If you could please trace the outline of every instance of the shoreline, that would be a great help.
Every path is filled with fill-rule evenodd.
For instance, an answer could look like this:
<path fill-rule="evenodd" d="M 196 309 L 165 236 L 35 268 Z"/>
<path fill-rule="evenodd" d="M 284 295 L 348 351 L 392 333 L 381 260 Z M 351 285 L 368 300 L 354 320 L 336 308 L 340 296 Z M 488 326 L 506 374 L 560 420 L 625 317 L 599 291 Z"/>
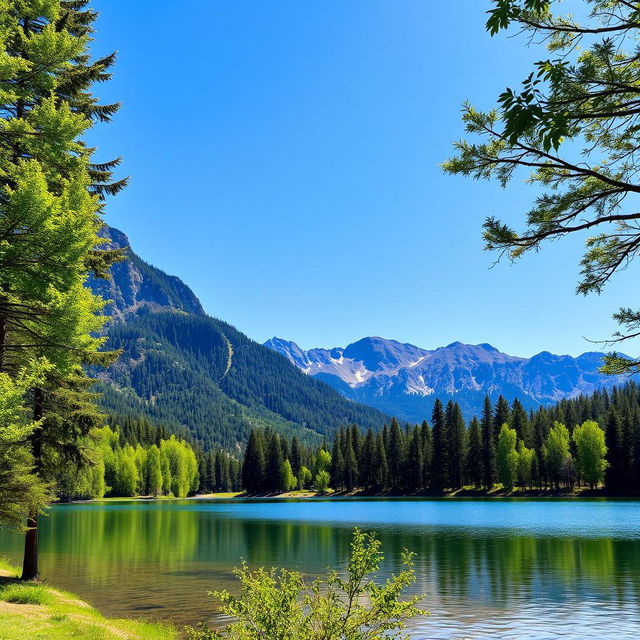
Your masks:
<path fill-rule="evenodd" d="M 403 493 L 395 492 L 370 492 L 364 491 L 319 493 L 315 491 L 307 490 L 276 493 L 249 494 L 245 492 L 233 492 L 198 494 L 184 498 L 177 498 L 170 496 L 125 496 L 58 501 L 50 504 L 75 504 L 141 501 L 212 500 L 293 499 L 348 499 L 359 498 L 402 499 L 438 499 L 449 500 L 488 499 L 495 500 L 520 498 L 543 499 L 574 499 L 597 498 L 640 500 L 640 496 L 628 494 L 618 494 L 607 492 L 603 489 L 581 489 L 572 491 L 548 489 L 540 490 L 521 490 L 505 491 L 499 487 L 488 491 L 466 487 L 459 490 L 447 492 L 432 491 Z"/>

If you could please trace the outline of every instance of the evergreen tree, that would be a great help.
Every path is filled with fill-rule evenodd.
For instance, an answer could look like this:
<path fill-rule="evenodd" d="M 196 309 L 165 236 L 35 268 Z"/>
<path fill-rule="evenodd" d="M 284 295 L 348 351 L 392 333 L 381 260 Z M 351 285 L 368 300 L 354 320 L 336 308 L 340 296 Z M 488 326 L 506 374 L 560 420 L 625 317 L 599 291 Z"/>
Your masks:
<path fill-rule="evenodd" d="M 421 431 L 422 442 L 423 460 L 424 467 L 423 470 L 423 480 L 425 487 L 429 486 L 431 482 L 432 452 L 432 435 L 430 427 L 426 420 L 422 422 L 420 431 Z"/>
<path fill-rule="evenodd" d="M 396 418 L 392 418 L 389 436 L 389 447 L 387 455 L 387 462 L 389 470 L 389 480 L 390 486 L 394 489 L 399 489 L 403 487 L 404 483 L 405 444 L 404 439 L 404 435 Z"/>
<path fill-rule="evenodd" d="M 531 437 L 529 431 L 529 422 L 527 414 L 519 400 L 515 398 L 512 404 L 510 417 L 507 421 L 516 432 L 518 440 L 522 440 L 526 446 L 531 443 Z"/>
<path fill-rule="evenodd" d="M 449 477 L 450 485 L 454 490 L 463 487 L 465 455 L 466 439 L 466 427 L 462 413 L 458 404 L 450 401 L 447 405 L 445 416 L 448 452 L 449 468 Z"/>
<path fill-rule="evenodd" d="M 471 422 L 468 434 L 468 444 L 466 460 L 466 474 L 469 481 L 474 487 L 479 488 L 483 485 L 483 469 L 482 465 L 483 459 L 483 442 L 481 428 L 478 419 L 474 417 Z"/>
<path fill-rule="evenodd" d="M 280 437 L 277 433 L 271 432 L 269 436 L 267 451 L 266 465 L 265 486 L 266 490 L 274 492 L 280 490 L 280 476 L 282 463 L 284 462 Z"/>
<path fill-rule="evenodd" d="M 495 475 L 495 452 L 493 432 L 493 420 L 491 402 L 489 396 L 485 396 L 482 416 L 481 421 L 482 443 L 482 456 L 483 482 L 485 489 L 490 490 L 493 486 Z"/>
<path fill-rule="evenodd" d="M 266 469 L 266 457 L 264 447 L 264 441 L 256 429 L 252 429 L 249 436 L 242 468 L 242 485 L 245 490 L 250 493 L 260 493 L 265 491 Z"/>
<path fill-rule="evenodd" d="M 300 443 L 297 436 L 293 436 L 291 443 L 290 461 L 293 474 L 297 477 L 299 475 L 300 469 L 302 465 L 302 451 Z"/>
<path fill-rule="evenodd" d="M 373 489 L 376 485 L 375 470 L 376 446 L 376 438 L 371 428 L 369 428 L 365 437 L 360 458 L 359 468 L 360 472 L 360 481 L 362 486 L 369 490 Z"/>
<path fill-rule="evenodd" d="M 343 454 L 342 441 L 341 433 L 339 433 L 334 442 L 331 458 L 331 470 L 330 474 L 331 480 L 331 484 L 336 491 L 342 490 L 345 486 L 345 462 Z"/>
<path fill-rule="evenodd" d="M 450 463 L 449 456 L 448 433 L 447 435 L 445 417 L 441 401 L 436 399 L 432 413 L 431 426 L 433 454 L 431 472 L 431 486 L 436 489 L 442 490 L 450 485 L 449 478 Z"/>
<path fill-rule="evenodd" d="M 618 412 L 615 408 L 611 408 L 607 421 L 605 436 L 605 441 L 607 452 L 607 466 L 605 474 L 605 486 L 609 491 L 618 492 L 623 490 L 625 481 L 623 467 L 624 454 L 622 448 L 622 427 Z"/>
<path fill-rule="evenodd" d="M 388 473 L 388 465 L 386 455 L 386 450 L 383 433 L 379 433 L 376 438 L 376 450 L 374 468 L 375 485 L 378 489 L 383 490 L 389 486 Z"/>
<path fill-rule="evenodd" d="M 497 443 L 500 432 L 504 424 L 508 424 L 511 416 L 511 411 L 509 405 L 504 396 L 500 395 L 497 401 L 494 414 L 493 425 L 495 442 Z"/>
<path fill-rule="evenodd" d="M 345 459 L 345 467 L 344 472 L 345 484 L 348 491 L 353 491 L 356 487 L 358 482 L 359 474 L 356 456 L 353 445 L 353 441 L 349 438 L 347 445 L 347 453 Z"/>
<path fill-rule="evenodd" d="M 408 487 L 415 490 L 421 490 L 425 487 L 424 476 L 423 438 L 419 427 L 415 426 L 412 432 L 409 442 L 407 462 L 407 469 Z"/>

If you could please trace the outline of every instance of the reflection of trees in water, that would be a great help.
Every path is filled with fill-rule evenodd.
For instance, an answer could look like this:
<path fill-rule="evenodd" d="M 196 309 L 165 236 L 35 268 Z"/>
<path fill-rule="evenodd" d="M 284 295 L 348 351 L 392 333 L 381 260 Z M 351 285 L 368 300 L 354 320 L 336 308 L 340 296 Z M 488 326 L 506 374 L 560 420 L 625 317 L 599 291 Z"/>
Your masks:
<path fill-rule="evenodd" d="M 193 599 L 194 606 L 203 599 L 205 588 L 229 587 L 228 576 L 243 558 L 252 566 L 283 566 L 302 570 L 313 577 L 329 568 L 342 568 L 350 552 L 351 526 L 328 523 L 292 522 L 254 518 L 242 519 L 199 508 L 194 504 L 158 503 L 131 505 L 75 506 L 58 508 L 42 522 L 42 542 L 46 575 L 55 582 L 57 576 L 73 574 L 118 592 L 118 581 L 138 568 L 147 575 L 137 582 L 142 589 L 144 579 L 170 590 L 173 581 L 180 581 L 181 598 Z M 415 551 L 417 580 L 414 591 L 430 593 L 434 599 L 453 604 L 472 601 L 503 609 L 541 596 L 559 602 L 571 599 L 598 599 L 619 602 L 637 602 L 640 595 L 640 541 L 598 538 L 534 537 L 501 531 L 468 533 L 459 529 L 383 526 L 365 526 L 367 530 L 378 530 L 386 557 L 381 570 L 387 575 L 400 569 L 401 552 L 405 548 Z M 0 554 L 8 551 L 19 552 L 21 539 L 0 534 Z"/>

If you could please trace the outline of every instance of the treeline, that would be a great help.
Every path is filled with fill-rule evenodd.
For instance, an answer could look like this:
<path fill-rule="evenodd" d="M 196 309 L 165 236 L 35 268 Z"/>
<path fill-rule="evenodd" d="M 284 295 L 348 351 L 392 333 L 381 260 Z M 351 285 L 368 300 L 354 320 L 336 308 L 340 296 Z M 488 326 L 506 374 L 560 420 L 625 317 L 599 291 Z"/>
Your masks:
<path fill-rule="evenodd" d="M 313 486 L 322 492 L 329 486 L 337 491 L 399 492 L 444 491 L 472 487 L 489 491 L 499 484 L 504 488 L 572 490 L 581 486 L 593 489 L 602 485 L 610 492 L 640 495 L 640 388 L 633 382 L 623 387 L 563 401 L 552 407 L 527 412 L 517 398 L 510 404 L 501 395 L 494 406 L 487 396 L 481 416 L 466 424 L 458 404 L 450 400 L 446 406 L 436 399 L 430 422 L 425 421 L 420 425 L 402 425 L 395 419 L 376 433 L 371 429 L 364 431 L 355 425 L 340 428 L 329 453 L 326 445 L 313 449 L 302 447 L 296 438 L 290 441 L 273 432 L 251 431 L 242 470 L 242 487 L 252 493 L 274 492 Z"/>
<path fill-rule="evenodd" d="M 60 470 L 55 486 L 56 495 L 61 500 L 84 499 L 109 497 L 158 496 L 170 496 L 182 498 L 197 492 L 223 492 L 239 490 L 240 481 L 240 462 L 223 450 L 204 452 L 198 444 L 169 434 L 165 427 L 157 427 L 143 417 L 137 418 L 128 417 L 112 427 L 94 428 L 79 444 L 83 450 L 83 461 L 80 465 L 69 464 Z"/>
<path fill-rule="evenodd" d="M 322 492 L 328 490 L 330 479 L 331 456 L 325 444 L 314 449 L 302 445 L 296 435 L 289 439 L 268 428 L 264 430 L 254 428 L 250 434 L 245 453 L 242 469 L 241 485 L 248 493 L 275 493 L 308 488 L 312 486 Z"/>

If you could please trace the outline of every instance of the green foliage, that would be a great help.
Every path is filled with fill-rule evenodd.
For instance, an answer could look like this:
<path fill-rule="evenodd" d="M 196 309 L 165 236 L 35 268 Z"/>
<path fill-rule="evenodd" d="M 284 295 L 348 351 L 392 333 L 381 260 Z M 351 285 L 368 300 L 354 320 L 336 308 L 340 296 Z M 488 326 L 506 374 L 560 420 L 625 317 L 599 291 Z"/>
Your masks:
<path fill-rule="evenodd" d="M 519 457 L 516 448 L 517 435 L 515 430 L 510 428 L 507 424 L 503 424 L 499 434 L 496 453 L 496 459 L 498 479 L 506 489 L 510 490 L 513 488 L 518 468 L 518 461 Z"/>
<path fill-rule="evenodd" d="M 576 445 L 578 470 L 585 481 L 593 488 L 603 481 L 606 467 L 607 466 L 606 459 L 607 448 L 605 442 L 605 434 L 595 421 L 585 421 L 582 425 L 575 427 L 573 434 L 573 439 Z"/>
<path fill-rule="evenodd" d="M 568 429 L 562 424 L 555 421 L 550 430 L 543 448 L 543 455 L 550 480 L 555 484 L 557 489 L 561 481 L 567 479 L 568 466 L 571 462 L 570 445 L 570 437 Z"/>
<path fill-rule="evenodd" d="M 325 470 L 320 470 L 316 475 L 314 479 L 314 486 L 317 492 L 321 494 L 327 493 L 331 479 L 329 473 Z"/>
<path fill-rule="evenodd" d="M 640 24 L 636 3 L 605 0 L 582 0 L 584 21 L 559 13 L 561 3 L 555 0 L 494 0 L 485 28 L 493 35 L 511 26 L 528 37 L 528 42 L 545 42 L 551 57 L 537 61 L 519 89 L 507 88 L 498 98 L 497 109 L 483 112 L 465 103 L 462 117 L 470 139 L 456 143 L 456 156 L 443 164 L 445 172 L 485 179 L 496 178 L 504 188 L 521 170 L 539 191 L 521 232 L 492 217 L 484 223 L 485 246 L 515 260 L 528 251 L 537 251 L 546 241 L 589 230 L 581 263 L 581 279 L 576 290 L 581 294 L 599 293 L 611 278 L 637 256 L 640 238 L 634 195 L 640 192 L 636 157 L 640 144 L 637 95 L 640 88 L 640 60 L 636 54 L 640 38 Z M 625 329 L 615 335 L 615 342 L 636 336 L 640 327 L 640 312 L 624 307 L 614 316 Z M 639 370 L 640 362 L 611 353 L 603 370 L 611 374 Z"/>
<path fill-rule="evenodd" d="M 33 474 L 33 457 L 29 447 L 25 444 L 36 429 L 41 428 L 41 422 L 31 420 L 25 402 L 25 397 L 28 390 L 41 382 L 50 365 L 42 361 L 23 368 L 14 379 L 5 373 L 0 373 L 0 525 L 23 529 L 28 514 L 40 511 L 44 506 L 48 498 L 48 487 L 41 479 Z"/>
<path fill-rule="evenodd" d="M 287 458 L 281 464 L 279 474 L 280 490 L 285 492 L 292 491 L 296 486 L 298 482 L 296 478 L 293 474 L 291 464 Z"/>
<path fill-rule="evenodd" d="M 308 583 L 300 572 L 281 569 L 258 569 L 252 572 L 245 564 L 235 572 L 241 583 L 241 594 L 238 598 L 225 591 L 212 594 L 224 602 L 222 612 L 235 620 L 222 632 L 192 631 L 192 638 L 200 640 L 217 637 L 232 640 L 319 640 L 323 638 L 340 640 L 381 640 L 389 638 L 408 638 L 403 631 L 407 620 L 426 613 L 416 606 L 421 596 L 415 596 L 405 601 L 399 600 L 404 590 L 414 582 L 413 555 L 406 550 L 403 554 L 403 570 L 379 585 L 373 580 L 383 558 L 379 541 L 374 534 L 366 534 L 355 528 L 352 541 L 346 579 L 333 570 L 324 578 Z"/>
<path fill-rule="evenodd" d="M 534 450 L 525 446 L 523 441 L 521 439 L 518 443 L 517 452 L 518 457 L 517 464 L 517 475 L 518 481 L 521 487 L 524 488 L 531 486 L 532 478 L 532 467 L 535 454 Z"/>
<path fill-rule="evenodd" d="M 312 480 L 312 475 L 311 471 L 307 467 L 303 465 L 299 470 L 298 481 L 298 486 L 300 489 L 304 489 L 308 487 Z"/>

